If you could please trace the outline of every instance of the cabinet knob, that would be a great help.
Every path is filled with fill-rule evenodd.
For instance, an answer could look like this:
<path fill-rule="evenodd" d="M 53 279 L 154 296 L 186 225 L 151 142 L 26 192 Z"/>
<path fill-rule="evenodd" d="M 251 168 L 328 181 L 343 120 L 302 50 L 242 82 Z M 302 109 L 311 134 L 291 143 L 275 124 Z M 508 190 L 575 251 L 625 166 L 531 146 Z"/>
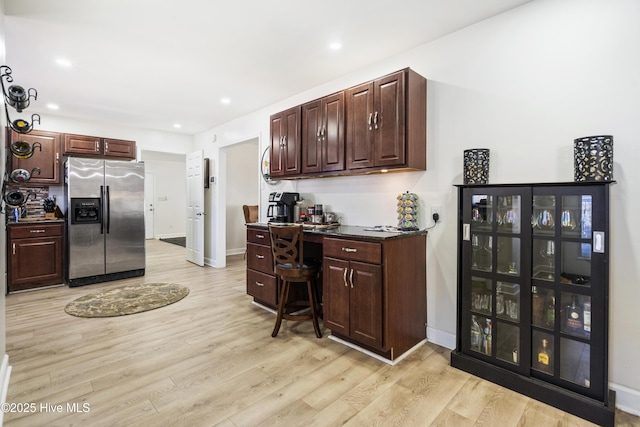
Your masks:
<path fill-rule="evenodd" d="M 372 121 L 373 115 L 371 112 L 368 117 L 368 121 L 367 122 L 369 130 L 372 130 Z"/>
<path fill-rule="evenodd" d="M 356 253 L 358 249 L 346 247 L 342 247 L 341 250 L 345 252 L 352 253 Z"/>
<path fill-rule="evenodd" d="M 256 258 L 260 259 L 264 259 L 265 257 L 265 256 L 260 254 L 256 254 Z"/>
<path fill-rule="evenodd" d="M 265 235 L 261 234 L 256 234 L 256 238 L 260 239 L 264 239 L 265 237 Z"/>
<path fill-rule="evenodd" d="M 16 245 L 14 242 L 12 245 L 12 254 L 15 255 L 16 253 Z"/>
<path fill-rule="evenodd" d="M 47 231 L 43 229 L 33 229 L 29 231 L 31 232 L 29 233 L 44 233 Z"/>
<path fill-rule="evenodd" d="M 255 282 L 255 284 L 259 287 L 264 287 L 264 284 L 260 282 Z"/>
<path fill-rule="evenodd" d="M 350 273 L 349 280 L 351 287 L 352 288 L 354 288 L 353 279 L 354 269 L 351 269 Z"/>
<path fill-rule="evenodd" d="M 375 129 L 378 129 L 378 119 L 379 115 L 377 111 L 376 111 L 374 115 L 374 121 L 373 119 Z"/>
<path fill-rule="evenodd" d="M 343 280 L 345 287 L 348 287 L 347 280 L 347 274 L 348 270 L 349 269 L 345 268 L 343 274 Z"/>

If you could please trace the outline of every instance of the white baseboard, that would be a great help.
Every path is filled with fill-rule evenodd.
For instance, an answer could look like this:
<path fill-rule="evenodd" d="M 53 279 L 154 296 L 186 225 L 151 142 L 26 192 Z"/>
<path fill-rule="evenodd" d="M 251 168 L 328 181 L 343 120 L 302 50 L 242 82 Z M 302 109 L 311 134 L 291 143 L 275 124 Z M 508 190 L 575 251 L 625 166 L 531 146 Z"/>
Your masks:
<path fill-rule="evenodd" d="M 427 327 L 427 340 L 430 342 L 446 348 L 451 350 L 455 349 L 456 345 L 456 335 L 429 327 Z"/>
<path fill-rule="evenodd" d="M 242 247 L 242 248 L 231 249 L 227 249 L 226 252 L 226 254 L 227 256 L 234 255 L 244 254 L 246 250 L 246 247 Z"/>
<path fill-rule="evenodd" d="M 9 364 L 9 357 L 6 353 L 3 358 L 2 363 L 0 367 L 0 404 L 6 403 L 7 393 L 8 395 L 8 389 L 12 367 Z M 4 424 L 3 423 L 3 411 L 0 411 L 0 425 Z"/>
<path fill-rule="evenodd" d="M 640 391 L 613 383 L 609 384 L 610 389 L 616 391 L 616 408 L 620 410 L 636 416 L 640 416 Z"/>

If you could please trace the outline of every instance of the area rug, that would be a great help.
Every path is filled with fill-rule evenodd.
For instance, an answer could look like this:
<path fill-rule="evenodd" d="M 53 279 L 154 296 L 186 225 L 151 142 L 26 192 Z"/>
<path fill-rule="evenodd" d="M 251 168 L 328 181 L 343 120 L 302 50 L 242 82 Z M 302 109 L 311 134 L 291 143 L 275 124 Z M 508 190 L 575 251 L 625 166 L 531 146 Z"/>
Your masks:
<path fill-rule="evenodd" d="M 113 317 L 138 313 L 163 307 L 181 300 L 189 294 L 189 289 L 182 285 L 170 283 L 142 283 L 144 284 L 130 285 L 106 290 L 83 296 L 67 304 L 64 311 L 72 316 L 93 318 L 100 317 Z"/>
<path fill-rule="evenodd" d="M 174 238 L 160 238 L 159 240 L 163 242 L 170 243 L 176 245 L 183 246 L 181 247 L 186 247 L 186 237 L 178 237 Z"/>

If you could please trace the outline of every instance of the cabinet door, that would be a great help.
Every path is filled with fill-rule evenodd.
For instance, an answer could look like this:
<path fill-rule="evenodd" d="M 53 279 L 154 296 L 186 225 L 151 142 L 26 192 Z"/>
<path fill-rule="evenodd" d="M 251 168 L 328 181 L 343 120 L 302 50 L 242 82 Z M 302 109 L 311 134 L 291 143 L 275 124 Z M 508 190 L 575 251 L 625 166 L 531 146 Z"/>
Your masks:
<path fill-rule="evenodd" d="M 530 260 L 528 247 L 531 240 L 530 214 L 531 204 L 531 189 L 526 187 L 463 189 L 462 218 L 463 225 L 462 312 L 462 324 L 461 339 L 463 351 L 473 356 L 522 374 L 529 374 L 529 316 L 528 311 L 530 282 L 529 278 Z"/>
<path fill-rule="evenodd" d="M 348 88 L 346 97 L 347 117 L 347 136 L 346 140 L 347 164 L 347 169 L 356 169 L 372 167 L 375 165 L 374 158 L 374 134 L 373 123 L 374 101 L 374 85 L 372 81 L 349 89 Z"/>
<path fill-rule="evenodd" d="M 122 140 L 114 139 L 109 139 L 105 138 L 103 141 L 103 153 L 105 157 L 109 157 L 123 159 L 128 159 L 132 160 L 136 158 L 136 145 L 135 141 Z"/>
<path fill-rule="evenodd" d="M 91 156 L 100 156 L 102 152 L 101 138 L 83 135 L 64 134 L 64 155 L 73 154 L 77 154 Z"/>
<path fill-rule="evenodd" d="M 607 386 L 606 368 L 602 368 L 607 360 L 607 310 L 606 303 L 608 292 L 607 273 L 608 255 L 608 226 L 606 221 L 608 201 L 607 186 L 534 187 L 532 219 L 532 282 L 534 286 L 531 305 L 532 317 L 532 376 L 564 387 L 602 401 L 606 400 Z"/>
<path fill-rule="evenodd" d="M 322 129 L 323 125 L 322 114 L 322 100 L 316 100 L 303 105 L 302 108 L 302 138 L 301 142 L 302 156 L 302 173 L 312 173 L 321 172 L 323 164 L 322 157 Z"/>
<path fill-rule="evenodd" d="M 350 322 L 349 306 L 350 292 L 350 288 L 348 285 L 349 262 L 344 260 L 325 257 L 323 264 L 323 308 L 324 312 L 323 321 L 326 326 L 333 331 L 344 336 L 349 336 Z"/>
<path fill-rule="evenodd" d="M 364 344 L 376 347 L 382 347 L 382 285 L 381 266 L 351 261 L 348 281 L 350 288 L 350 333 L 351 337 Z"/>
<path fill-rule="evenodd" d="M 24 239 L 17 239 L 10 242 L 10 266 L 11 272 L 10 277 L 9 290 L 13 291 L 27 289 L 42 285 L 62 283 L 62 236 L 53 237 Z"/>
<path fill-rule="evenodd" d="M 30 172 L 36 167 L 40 169 L 40 173 L 34 172 L 30 180 L 25 184 L 34 184 L 57 185 L 62 184 L 61 165 L 61 134 L 50 132 L 35 130 L 27 134 L 19 134 L 13 131 L 11 133 L 11 142 L 20 140 L 25 141 L 31 145 L 36 142 L 41 143 L 41 150 L 36 148 L 32 156 L 27 159 L 21 159 L 11 156 L 11 166 L 12 170 L 19 169 L 25 169 Z"/>
<path fill-rule="evenodd" d="M 302 107 L 298 106 L 271 116 L 271 154 L 270 171 L 272 176 L 298 175 L 301 171 L 300 136 L 301 136 L 300 123 L 300 113 Z"/>
<path fill-rule="evenodd" d="M 345 103 L 344 91 L 324 98 L 322 102 L 322 108 L 323 124 L 321 130 L 322 171 L 337 171 L 344 170 L 345 166 L 345 129 L 344 125 Z"/>
<path fill-rule="evenodd" d="M 405 91 L 404 72 L 399 72 L 374 81 L 374 101 L 375 109 L 373 119 L 375 155 L 375 166 L 389 166 L 404 165 L 406 153 L 405 138 Z"/>

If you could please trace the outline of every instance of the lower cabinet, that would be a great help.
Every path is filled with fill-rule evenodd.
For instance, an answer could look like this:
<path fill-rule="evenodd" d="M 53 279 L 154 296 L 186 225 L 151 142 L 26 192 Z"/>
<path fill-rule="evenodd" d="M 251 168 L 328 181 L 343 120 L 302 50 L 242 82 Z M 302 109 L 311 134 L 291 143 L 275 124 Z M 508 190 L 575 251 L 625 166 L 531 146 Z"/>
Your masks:
<path fill-rule="evenodd" d="M 323 295 L 324 325 L 331 330 L 334 336 L 353 343 L 391 360 L 395 359 L 426 338 L 426 234 L 378 241 L 364 241 L 339 238 L 325 237 L 323 245 Z"/>
<path fill-rule="evenodd" d="M 63 283 L 63 237 L 64 223 L 31 224 L 16 224 L 8 226 L 8 248 L 7 252 L 8 260 L 8 291 L 18 291 Z"/>
<path fill-rule="evenodd" d="M 246 254 L 247 264 L 247 293 L 254 297 L 255 301 L 268 307 L 276 309 L 278 301 L 278 282 L 276 277 L 273 272 L 272 255 L 271 253 L 269 231 L 263 228 L 255 228 L 247 227 L 247 250 Z"/>

